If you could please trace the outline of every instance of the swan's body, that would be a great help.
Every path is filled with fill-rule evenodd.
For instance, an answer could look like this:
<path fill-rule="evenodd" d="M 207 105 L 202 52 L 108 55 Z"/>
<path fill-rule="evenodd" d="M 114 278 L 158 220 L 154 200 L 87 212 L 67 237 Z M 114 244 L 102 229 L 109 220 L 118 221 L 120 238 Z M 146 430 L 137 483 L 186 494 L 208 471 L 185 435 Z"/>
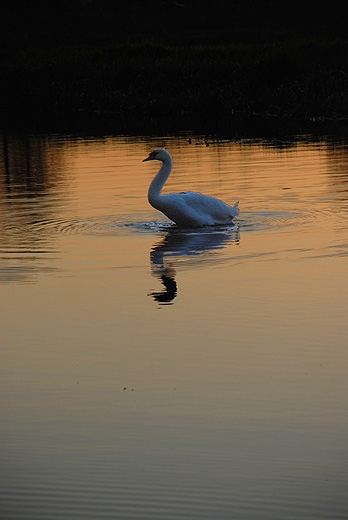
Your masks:
<path fill-rule="evenodd" d="M 216 198 L 193 192 L 172 193 L 164 195 L 161 194 L 162 189 L 170 174 L 172 169 L 172 159 L 170 153 L 164 149 L 159 148 L 150 153 L 149 157 L 143 161 L 159 160 L 163 163 L 160 169 L 150 185 L 148 192 L 148 200 L 151 206 L 165 214 L 167 217 L 181 227 L 198 227 L 230 224 L 235 216 L 239 215 L 238 205 L 238 201 L 233 207 Z"/>

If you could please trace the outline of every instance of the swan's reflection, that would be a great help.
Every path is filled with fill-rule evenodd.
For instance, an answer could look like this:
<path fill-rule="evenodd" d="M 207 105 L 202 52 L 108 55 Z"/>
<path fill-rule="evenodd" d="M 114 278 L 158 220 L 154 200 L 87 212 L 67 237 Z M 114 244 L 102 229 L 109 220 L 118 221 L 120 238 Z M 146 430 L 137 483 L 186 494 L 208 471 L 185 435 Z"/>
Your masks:
<path fill-rule="evenodd" d="M 216 258 L 211 255 L 212 252 L 223 249 L 227 244 L 233 242 L 238 244 L 239 240 L 239 233 L 237 225 L 227 228 L 207 228 L 196 230 L 190 230 L 184 231 L 174 227 L 169 230 L 162 239 L 162 240 L 154 245 L 150 253 L 151 267 L 153 276 L 161 280 L 164 289 L 159 292 L 151 292 L 150 294 L 155 300 L 161 304 L 172 304 L 177 294 L 176 271 L 170 259 L 176 257 L 183 257 L 190 262 L 190 266 L 196 267 L 208 261 L 210 263 Z"/>

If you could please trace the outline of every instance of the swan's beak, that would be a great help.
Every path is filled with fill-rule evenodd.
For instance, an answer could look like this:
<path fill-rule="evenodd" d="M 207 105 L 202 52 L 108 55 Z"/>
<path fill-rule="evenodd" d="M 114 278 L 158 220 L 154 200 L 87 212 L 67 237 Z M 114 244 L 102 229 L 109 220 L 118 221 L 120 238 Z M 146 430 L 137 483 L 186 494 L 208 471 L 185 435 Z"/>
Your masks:
<path fill-rule="evenodd" d="M 142 161 L 143 162 L 149 161 L 152 160 L 151 156 L 150 154 L 147 158 Z"/>

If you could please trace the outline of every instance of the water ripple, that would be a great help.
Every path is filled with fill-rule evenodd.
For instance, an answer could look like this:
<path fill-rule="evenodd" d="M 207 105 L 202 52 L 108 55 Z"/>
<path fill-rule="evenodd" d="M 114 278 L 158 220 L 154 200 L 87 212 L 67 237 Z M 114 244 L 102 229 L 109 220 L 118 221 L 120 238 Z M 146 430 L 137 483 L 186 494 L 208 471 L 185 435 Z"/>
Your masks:
<path fill-rule="evenodd" d="M 238 223 L 241 232 L 258 232 L 281 228 L 305 223 L 309 221 L 309 216 L 301 213 L 273 212 L 247 212 L 242 214 L 238 218 Z"/>
<path fill-rule="evenodd" d="M 35 222 L 33 226 L 42 233 L 50 234 L 54 233 L 58 233 L 74 235 L 109 235 L 118 234 L 123 231 L 133 231 L 146 233 L 150 233 L 168 230 L 174 225 L 168 221 L 130 221 L 115 219 L 111 216 L 80 219 L 77 218 L 69 219 L 60 219 L 44 220 Z"/>
<path fill-rule="evenodd" d="M 47 234 L 58 233 L 75 235 L 109 235 L 118 234 L 123 231 L 129 232 L 130 231 L 142 233 L 159 233 L 177 229 L 180 232 L 195 232 L 191 229 L 178 229 L 174 224 L 167 220 L 143 220 L 135 221 L 134 217 L 119 219 L 109 215 L 104 217 L 87 218 L 56 219 L 36 221 L 32 226 L 41 233 Z M 242 232 L 257 232 L 306 223 L 312 220 L 315 216 L 301 213 L 271 212 L 247 212 L 241 214 L 232 226 L 220 226 L 212 228 L 206 228 L 208 231 L 212 229 L 222 231 L 234 231 L 237 225 Z"/>

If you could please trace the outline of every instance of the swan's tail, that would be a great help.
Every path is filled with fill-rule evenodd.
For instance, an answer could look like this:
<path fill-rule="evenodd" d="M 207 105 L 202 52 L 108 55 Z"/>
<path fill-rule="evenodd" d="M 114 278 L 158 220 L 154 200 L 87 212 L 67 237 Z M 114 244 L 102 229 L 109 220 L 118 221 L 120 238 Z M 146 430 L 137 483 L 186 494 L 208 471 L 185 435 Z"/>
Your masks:
<path fill-rule="evenodd" d="M 239 214 L 239 201 L 237 201 L 233 207 L 232 206 L 234 216 L 238 216 Z"/>

